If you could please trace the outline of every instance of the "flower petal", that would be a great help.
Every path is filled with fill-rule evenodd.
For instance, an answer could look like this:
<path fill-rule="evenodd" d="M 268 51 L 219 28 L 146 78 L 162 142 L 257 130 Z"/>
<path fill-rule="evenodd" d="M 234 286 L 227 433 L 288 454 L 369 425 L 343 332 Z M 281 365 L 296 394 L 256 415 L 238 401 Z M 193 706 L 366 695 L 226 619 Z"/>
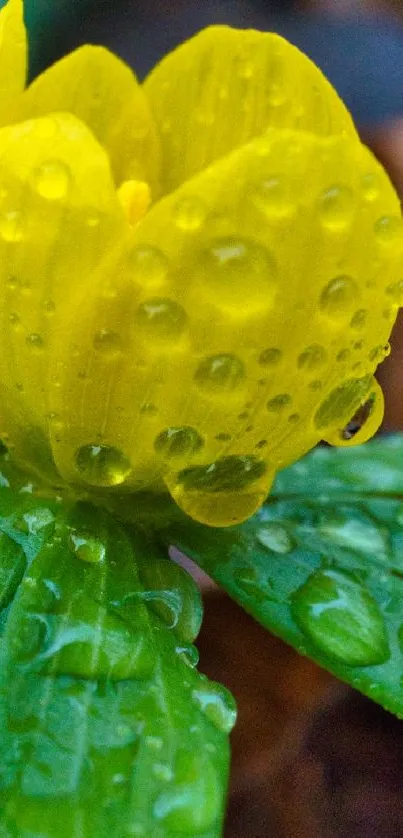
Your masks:
<path fill-rule="evenodd" d="M 237 30 L 222 26 L 214 26 L 203 31 L 168 55 L 150 74 L 144 86 L 161 138 L 163 159 L 162 179 L 164 192 L 168 192 L 212 162 L 263 133 L 271 126 L 307 130 L 319 135 L 346 133 L 353 135 L 355 131 L 350 115 L 334 90 L 316 66 L 296 48 L 276 34 Z"/>
<path fill-rule="evenodd" d="M 0 429 L 0 436 L 8 435 L 20 459 L 35 461 L 35 451 L 46 446 L 39 441 L 48 435 L 50 393 L 58 384 L 56 371 L 51 369 L 50 361 L 60 322 L 64 319 L 66 310 L 73 306 L 76 315 L 75 300 L 83 287 L 91 282 L 91 276 L 102 255 L 128 228 L 113 182 L 106 153 L 85 126 L 70 114 L 60 114 L 0 129 L 0 310 L 1 332 L 0 378 L 4 400 L 13 419 L 12 425 L 6 416 Z M 70 363 L 66 355 L 63 364 Z"/>
<path fill-rule="evenodd" d="M 9 0 L 0 12 L 0 125 L 6 124 L 11 116 L 15 105 L 16 98 L 23 92 L 26 80 L 27 60 L 27 53 L 26 34 L 23 17 L 23 0 Z"/>
<path fill-rule="evenodd" d="M 20 118 L 26 119 L 44 115 L 49 112 L 62 111 L 70 112 L 85 122 L 108 152 L 116 182 L 131 179 L 148 181 L 155 193 L 158 179 L 158 148 L 155 130 L 146 98 L 132 71 L 120 59 L 102 47 L 85 46 L 78 49 L 52 66 L 36 79 L 26 92 L 21 102 Z"/>
<path fill-rule="evenodd" d="M 97 281 L 85 290 L 59 332 L 60 387 L 52 391 L 52 409 L 61 416 L 65 431 L 51 437 L 58 468 L 66 480 L 94 486 L 124 486 L 124 490 L 136 490 L 162 478 L 179 504 L 194 518 L 216 526 L 232 524 L 248 516 L 262 503 L 276 470 L 300 456 L 324 436 L 333 438 L 367 398 L 376 397 L 371 377 L 382 356 L 397 310 L 397 301 L 388 291 L 399 275 L 403 241 L 398 198 L 379 164 L 358 140 L 345 137 L 320 138 L 308 133 L 274 129 L 209 168 L 153 207 L 133 232 L 130 245 L 101 266 Z"/>

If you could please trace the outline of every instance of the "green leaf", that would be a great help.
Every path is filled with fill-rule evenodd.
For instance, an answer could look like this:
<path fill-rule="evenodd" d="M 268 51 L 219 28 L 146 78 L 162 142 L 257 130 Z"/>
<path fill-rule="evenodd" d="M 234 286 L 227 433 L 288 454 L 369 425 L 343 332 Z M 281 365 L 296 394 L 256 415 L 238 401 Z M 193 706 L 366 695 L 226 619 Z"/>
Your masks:
<path fill-rule="evenodd" d="M 216 530 L 185 520 L 174 522 L 160 533 L 165 544 L 173 544 L 197 562 L 206 572 L 263 625 L 327 669 L 398 715 L 403 717 L 403 435 L 382 438 L 358 448 L 333 449 L 322 447 L 279 475 L 271 495 L 260 512 L 242 526 Z"/>
<path fill-rule="evenodd" d="M 228 733 L 235 720 L 235 704 L 228 691 L 196 672 L 197 652 L 191 644 L 199 628 L 201 617 L 200 593 L 189 576 L 160 554 L 147 537 L 127 532 L 107 514 L 83 503 L 71 506 L 38 498 L 31 483 L 9 490 L 6 477 L 0 489 L 0 633 L 0 838 L 59 838 L 60 834 L 77 838 L 127 838 L 135 836 L 215 838 L 221 834 L 228 768 Z"/>

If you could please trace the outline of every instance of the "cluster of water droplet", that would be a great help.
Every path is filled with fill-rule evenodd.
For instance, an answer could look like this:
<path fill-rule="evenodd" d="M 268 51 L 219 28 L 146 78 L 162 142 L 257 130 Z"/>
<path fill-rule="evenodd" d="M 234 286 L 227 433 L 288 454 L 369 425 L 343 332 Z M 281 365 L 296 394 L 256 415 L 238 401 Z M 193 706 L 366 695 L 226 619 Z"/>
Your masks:
<path fill-rule="evenodd" d="M 105 236 L 112 236 L 112 222 L 104 227 L 86 205 L 74 208 L 81 185 L 67 163 L 44 158 L 23 183 L 31 206 L 26 220 L 20 215 L 17 184 L 5 191 L 0 208 L 0 245 L 6 289 L 2 312 L 8 323 L 9 345 L 0 364 L 10 389 L 10 416 L 19 411 L 24 420 L 11 441 L 19 458 L 33 462 L 37 455 L 27 440 L 26 416 L 35 429 L 41 461 L 33 464 L 43 472 L 45 458 L 49 464 L 47 474 L 87 488 L 128 492 L 167 487 L 178 504 L 195 519 L 216 526 L 232 525 L 248 517 L 262 504 L 277 470 L 300 456 L 322 438 L 343 445 L 364 441 L 380 425 L 383 398 L 371 375 L 387 352 L 387 339 L 403 294 L 398 270 L 403 248 L 403 235 L 398 201 L 383 171 L 356 138 L 339 135 L 324 138 L 294 130 L 272 130 L 190 181 L 152 208 L 133 231 L 129 240 L 99 261 Z M 76 288 L 75 304 L 61 310 L 62 281 L 72 266 L 68 244 L 78 229 L 82 258 L 78 272 L 94 277 Z M 37 291 L 30 253 L 39 254 L 34 269 L 49 271 L 46 293 Z M 45 243 L 32 245 L 32 227 L 46 217 Z M 58 248 L 58 281 L 49 270 L 49 254 Z M 45 121 L 41 132 L 56 130 L 54 121 Z"/>

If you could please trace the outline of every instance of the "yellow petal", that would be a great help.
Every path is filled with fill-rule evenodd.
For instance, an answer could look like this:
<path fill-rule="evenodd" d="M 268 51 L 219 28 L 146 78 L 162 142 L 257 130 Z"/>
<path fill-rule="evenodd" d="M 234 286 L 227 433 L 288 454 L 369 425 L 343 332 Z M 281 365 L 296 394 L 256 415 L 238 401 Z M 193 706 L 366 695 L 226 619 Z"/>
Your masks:
<path fill-rule="evenodd" d="M 9 0 L 0 12 L 0 125 L 6 124 L 11 117 L 16 100 L 23 91 L 25 86 L 26 78 L 27 53 L 26 34 L 23 17 L 23 0 Z"/>
<path fill-rule="evenodd" d="M 333 439 L 367 398 L 378 398 L 371 377 L 382 356 L 399 304 L 392 289 L 400 275 L 403 241 L 399 201 L 381 167 L 358 139 L 339 136 L 323 138 L 307 133 L 275 129 L 207 169 L 151 209 L 130 236 L 130 244 L 101 267 L 98 277 L 58 329 L 60 387 L 53 391 L 53 410 L 60 415 L 66 432 L 51 437 L 58 468 L 65 479 L 90 487 L 117 486 L 128 492 L 164 481 L 178 503 L 194 518 L 216 526 L 229 525 L 248 517 L 263 501 L 276 470 L 300 456 L 323 437 Z"/>
<path fill-rule="evenodd" d="M 297 128 L 321 135 L 337 133 L 355 134 L 351 118 L 337 94 L 314 64 L 297 49 L 275 34 L 238 30 L 216 25 L 203 31 L 162 60 L 146 80 L 144 88 L 159 130 L 162 146 L 162 180 L 164 192 L 170 191 L 217 159 L 263 133 L 270 127 Z"/>
<path fill-rule="evenodd" d="M 20 118 L 38 117 L 53 111 L 64 111 L 72 113 L 85 122 L 108 152 L 116 182 L 132 179 L 149 182 L 154 196 L 157 189 L 158 171 L 158 150 L 155 130 L 145 96 L 133 73 L 121 60 L 104 48 L 85 45 L 66 57 L 47 70 L 33 82 L 24 95 L 20 109 Z"/>
<path fill-rule="evenodd" d="M 0 130 L 0 321 L 1 325 L 0 378 L 4 400 L 13 416 L 11 427 L 9 417 L 4 417 L 0 435 L 8 434 L 18 459 L 42 461 L 41 468 L 47 468 L 44 455 L 49 422 L 56 422 L 49 405 L 50 393 L 58 386 L 57 369 L 51 368 L 54 341 L 66 310 L 73 306 L 76 317 L 75 299 L 90 282 L 92 274 L 102 256 L 128 228 L 113 182 L 106 153 L 85 126 L 70 114 L 49 116 Z M 62 363 L 70 363 L 67 355 Z"/>

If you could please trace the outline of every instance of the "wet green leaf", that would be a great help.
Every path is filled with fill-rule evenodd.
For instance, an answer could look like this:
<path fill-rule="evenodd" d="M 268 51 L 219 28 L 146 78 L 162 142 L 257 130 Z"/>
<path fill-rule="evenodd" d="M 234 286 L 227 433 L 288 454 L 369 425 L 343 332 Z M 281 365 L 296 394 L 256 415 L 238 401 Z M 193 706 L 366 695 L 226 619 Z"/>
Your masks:
<path fill-rule="evenodd" d="M 235 720 L 235 705 L 228 691 L 196 672 L 197 653 L 191 643 L 198 631 L 201 618 L 200 594 L 190 577 L 160 554 L 144 536 L 129 534 L 106 513 L 86 504 L 46 503 L 31 484 L 14 483 L 12 492 L 4 480 L 0 493 L 0 835 L 12 838 L 58 838 L 61 834 L 81 838 L 131 838 L 135 836 L 215 838 L 221 834 L 228 765 L 228 733 Z"/>
<path fill-rule="evenodd" d="M 263 625 L 327 669 L 398 715 L 403 717 L 403 435 L 382 438 L 358 448 L 341 449 L 320 448 L 280 475 L 266 504 L 258 514 L 241 526 L 217 530 L 186 521 L 172 523 L 161 535 L 166 544 L 174 544 L 199 564 L 206 572 Z"/>

